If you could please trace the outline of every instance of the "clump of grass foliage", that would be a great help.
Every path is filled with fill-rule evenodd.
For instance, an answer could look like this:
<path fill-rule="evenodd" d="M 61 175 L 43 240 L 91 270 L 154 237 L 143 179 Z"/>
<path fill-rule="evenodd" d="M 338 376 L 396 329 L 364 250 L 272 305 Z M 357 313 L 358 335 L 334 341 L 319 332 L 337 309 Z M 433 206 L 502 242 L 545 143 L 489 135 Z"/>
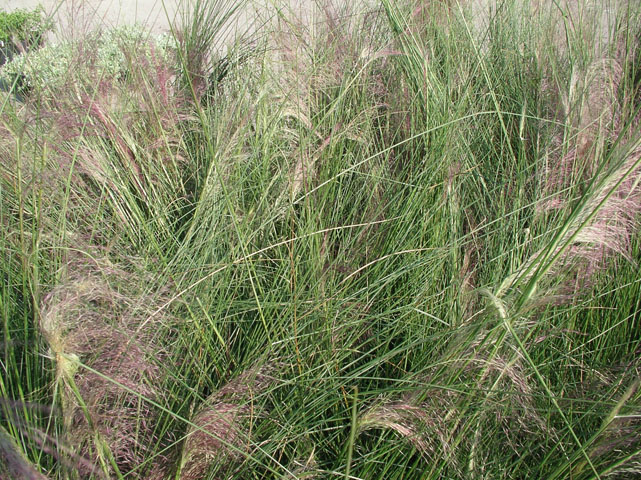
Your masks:
<path fill-rule="evenodd" d="M 639 6 L 634 1 L 440 1 L 382 0 L 372 6 L 340 8 L 326 1 L 314 4 L 312 19 L 278 4 L 260 10 L 251 34 L 232 38 L 228 27 L 247 5 L 197 0 L 186 5 L 167 42 L 137 33 L 134 42 L 112 40 L 105 60 L 96 38 L 120 38 L 107 31 L 65 43 L 63 81 L 42 82 L 25 93 L 24 102 L 2 99 L 0 123 L 0 350 L 0 477 L 33 479 L 102 478 L 126 479 L 321 478 L 403 479 L 454 478 L 633 478 L 641 475 L 641 315 L 640 246 L 641 176 Z"/>

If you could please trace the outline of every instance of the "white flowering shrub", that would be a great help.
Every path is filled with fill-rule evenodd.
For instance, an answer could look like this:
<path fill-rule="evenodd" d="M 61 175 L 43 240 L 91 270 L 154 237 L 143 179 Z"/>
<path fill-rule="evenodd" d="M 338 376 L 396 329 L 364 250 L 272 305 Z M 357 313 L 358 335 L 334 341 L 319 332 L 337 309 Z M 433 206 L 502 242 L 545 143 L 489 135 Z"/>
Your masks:
<path fill-rule="evenodd" d="M 106 31 L 98 37 L 98 66 L 104 74 L 118 77 L 126 74 L 128 63 L 131 59 L 127 54 L 140 58 L 141 55 L 151 60 L 152 45 L 156 56 L 160 55 L 163 59 L 167 60 L 175 42 L 172 36 L 167 34 L 152 37 L 139 25 L 126 25 Z"/>
<path fill-rule="evenodd" d="M 67 44 L 56 45 L 52 44 L 26 54 L 18 55 L 0 69 L 0 82 L 8 86 L 15 84 L 16 91 L 23 93 L 37 87 L 58 87 L 64 82 L 70 63 L 72 55 L 71 45 Z"/>
<path fill-rule="evenodd" d="M 164 59 L 167 60 L 176 56 L 179 46 L 177 39 L 170 33 L 162 33 L 153 37 L 154 44 L 157 48 L 160 54 L 163 55 Z"/>
<path fill-rule="evenodd" d="M 152 61 L 152 49 L 155 59 L 169 60 L 176 48 L 176 43 L 173 37 L 167 34 L 152 37 L 139 25 L 126 25 L 89 36 L 83 41 L 95 51 L 95 58 L 89 59 L 100 75 L 117 79 L 126 76 L 132 58 L 140 59 L 142 55 Z M 50 44 L 36 50 L 17 56 L 0 68 L 0 84 L 7 88 L 15 84 L 15 93 L 24 94 L 35 89 L 55 88 L 64 85 L 67 79 L 75 49 L 73 44 L 68 41 L 56 44 Z"/>

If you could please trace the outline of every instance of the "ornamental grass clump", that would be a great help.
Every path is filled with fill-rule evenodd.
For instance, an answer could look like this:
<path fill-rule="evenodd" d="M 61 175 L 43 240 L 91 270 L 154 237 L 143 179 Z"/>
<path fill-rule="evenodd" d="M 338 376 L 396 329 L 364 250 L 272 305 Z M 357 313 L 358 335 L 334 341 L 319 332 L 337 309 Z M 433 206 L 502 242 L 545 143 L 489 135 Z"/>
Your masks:
<path fill-rule="evenodd" d="M 160 297 L 140 290 L 146 283 L 143 276 L 115 265 L 105 258 L 75 258 L 67 264 L 61 274 L 62 281 L 44 296 L 40 317 L 40 327 L 56 366 L 55 384 L 60 397 L 65 428 L 65 443 L 93 464 L 89 470 L 86 464 L 78 465 L 79 474 L 86 476 L 100 469 L 108 476 L 136 471 L 148 460 L 149 451 L 158 440 L 155 436 L 155 424 L 158 413 L 151 403 L 161 401 L 162 395 L 160 388 L 165 374 L 161 366 L 167 354 L 157 337 L 160 326 L 169 326 L 171 320 L 166 317 L 156 317 L 153 322 L 145 322 Z"/>
<path fill-rule="evenodd" d="M 572 77 L 569 92 L 578 87 L 576 106 L 566 120 L 576 129 L 571 148 L 564 155 L 561 150 L 555 150 L 541 179 L 545 198 L 535 206 L 540 215 L 559 209 L 569 212 L 568 218 L 558 231 L 554 240 L 543 250 L 536 253 L 525 263 L 521 270 L 505 280 L 499 290 L 499 296 L 512 284 L 529 282 L 529 292 L 534 293 L 535 283 L 543 283 L 545 275 L 566 273 L 566 285 L 557 285 L 559 295 L 570 295 L 593 283 L 596 272 L 606 267 L 611 257 L 619 256 L 629 261 L 632 236 L 636 232 L 641 211 L 641 192 L 639 188 L 641 148 L 635 138 L 629 136 L 630 118 L 625 126 L 617 96 L 623 80 L 623 71 L 617 60 L 602 58 L 591 63 L 580 80 Z M 545 292 L 542 297 L 555 298 L 553 292 Z M 578 204 L 574 199 L 578 194 L 580 198 Z"/>
<path fill-rule="evenodd" d="M 205 478 L 215 471 L 215 478 L 227 478 L 254 448 L 255 442 L 251 437 L 251 433 L 259 420 L 268 413 L 264 410 L 264 403 L 261 398 L 265 392 L 277 380 L 272 375 L 277 371 L 272 365 L 259 368 L 251 368 L 229 382 L 205 399 L 193 418 L 183 446 L 180 473 L 180 480 L 197 480 Z"/>
<path fill-rule="evenodd" d="M 639 229 L 641 169 L 639 121 L 639 6 L 625 0 L 608 3 L 541 0 L 425 2 L 385 0 L 369 8 L 318 2 L 308 16 L 274 5 L 257 15 L 256 34 L 223 48 L 227 22 L 242 17 L 239 4 L 196 1 L 184 10 L 187 25 L 173 26 L 168 57 L 143 36 L 98 55 L 99 36 L 76 37 L 63 85 L 33 90 L 23 105 L 5 101 L 0 122 L 0 233 L 0 366 L 0 434 L 0 453 L 16 472 L 59 479 L 138 478 L 150 480 L 353 478 L 394 480 L 547 478 L 580 480 L 638 477 L 641 433 Z M 122 70 L 101 68 L 102 61 L 126 65 Z"/>
<path fill-rule="evenodd" d="M 458 477 L 466 470 L 480 475 L 497 447 L 511 450 L 518 455 L 532 439 L 559 439 L 562 426 L 556 427 L 541 413 L 541 405 L 551 393 L 529 356 L 546 337 L 531 334 L 539 315 L 545 315 L 549 307 L 580 301 L 580 294 L 595 284 L 598 272 L 612 265 L 607 262 L 619 257 L 631 261 L 630 251 L 640 211 L 638 131 L 630 138 L 618 106 L 623 73 L 616 59 L 596 58 L 584 71 L 585 81 L 577 81 L 578 72 L 570 78 L 569 93 L 581 97 L 570 102 L 573 106 L 561 120 L 572 129 L 575 146 L 565 155 L 550 158 L 551 170 L 543 188 L 547 198 L 536 205 L 536 209 L 564 208 L 568 216 L 547 246 L 524 261 L 514 274 L 508 276 L 494 292 L 481 288 L 474 291 L 488 299 L 485 307 L 475 302 L 479 310 L 464 320 L 444 351 L 431 361 L 437 365 L 447 365 L 425 375 L 427 386 L 424 396 L 418 387 L 402 397 L 395 397 L 373 405 L 359 419 L 359 430 L 386 429 L 394 432 L 432 462 L 432 473 L 444 468 Z M 575 471 L 594 471 L 597 459 L 586 456 Z M 632 442 L 621 455 L 624 461 L 632 461 L 639 442 Z M 550 404 L 568 424 L 557 402 L 551 397 Z M 580 196 L 561 200 L 571 186 L 574 196 L 579 188 Z M 488 434 L 495 436 L 492 445 L 484 444 Z M 397 12 L 390 8 L 388 14 L 395 20 Z M 589 441 L 596 442 L 601 432 Z M 575 432 L 566 425 L 571 435 Z M 566 91 L 555 97 L 562 98 Z"/>
<path fill-rule="evenodd" d="M 176 68 L 167 55 L 150 43 L 118 45 L 128 73 L 120 79 L 108 74 L 91 46 L 95 40 L 90 38 L 74 45 L 63 84 L 50 84 L 45 90 L 33 91 L 21 114 L 30 121 L 26 128 L 30 136 L 40 129 L 47 131 L 46 160 L 42 165 L 43 175 L 48 175 L 47 185 L 52 188 L 60 187 L 68 181 L 73 188 L 73 201 L 60 200 L 69 208 L 70 219 L 88 205 L 90 215 L 97 213 L 91 204 L 106 193 L 109 213 L 92 217 L 98 222 L 105 220 L 104 229 L 112 230 L 114 217 L 119 223 L 116 229 L 124 228 L 132 238 L 152 232 L 148 222 L 158 226 L 157 234 L 169 240 L 182 225 L 181 217 L 188 208 L 191 195 L 188 184 L 193 174 L 186 162 L 190 155 L 185 142 L 185 132 L 190 130 L 194 118 L 189 99 L 175 86 Z M 89 236 L 100 235 L 94 226 L 78 226 Z"/>
<path fill-rule="evenodd" d="M 479 472 L 483 464 L 491 459 L 494 448 L 508 449 L 518 455 L 526 442 L 536 438 L 556 439 L 558 435 L 541 414 L 536 404 L 537 388 L 520 359 L 509 359 L 496 355 L 479 353 L 482 342 L 470 345 L 466 352 L 457 351 L 456 360 L 444 354 L 443 361 L 448 363 L 448 369 L 434 367 L 432 372 L 425 372 L 425 376 L 414 381 L 418 385 L 399 397 L 380 399 L 362 413 L 358 420 L 359 433 L 364 434 L 373 429 L 393 431 L 409 446 L 414 447 L 434 469 L 444 468 L 456 475 L 463 475 L 465 470 Z M 486 435 L 493 435 L 494 441 L 488 445 L 483 440 Z"/>

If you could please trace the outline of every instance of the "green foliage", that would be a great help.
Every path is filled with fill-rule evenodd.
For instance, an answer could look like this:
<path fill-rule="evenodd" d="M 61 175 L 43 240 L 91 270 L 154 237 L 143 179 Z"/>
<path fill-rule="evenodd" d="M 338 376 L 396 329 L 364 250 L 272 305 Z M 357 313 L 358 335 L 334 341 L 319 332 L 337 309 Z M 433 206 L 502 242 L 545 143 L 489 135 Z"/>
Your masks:
<path fill-rule="evenodd" d="M 143 59 L 150 60 L 152 46 L 155 54 L 162 60 L 167 60 L 175 50 L 173 39 L 172 35 L 164 34 L 152 38 L 141 25 L 125 25 L 110 29 L 98 34 L 96 41 L 97 45 L 97 68 L 107 76 L 118 78 L 127 72 L 130 62 L 137 62 Z"/>
<path fill-rule="evenodd" d="M 575 2 L 503 2 L 485 18 L 464 2 L 381 2 L 381 10 L 362 13 L 321 8 L 311 24 L 280 8 L 257 35 L 222 50 L 217 40 L 240 6 L 218 0 L 200 2 L 174 35 L 151 40 L 137 27 L 110 31 L 25 57 L 18 72 L 33 79 L 30 101 L 19 107 L 5 101 L 0 132 L 0 366 L 0 457 L 33 478 L 178 478 L 348 478 L 381 479 L 637 478 L 641 473 L 641 386 L 641 285 L 635 260 L 640 257 L 641 157 L 636 72 L 640 9 L 632 3 L 615 14 L 606 48 L 595 48 L 590 32 L 605 30 L 599 11 L 587 10 L 575 19 Z M 63 60 L 44 76 L 52 54 Z"/>
<path fill-rule="evenodd" d="M 17 84 L 17 92 L 25 94 L 33 90 L 54 89 L 62 87 L 68 80 L 71 69 L 86 69 L 88 61 L 96 72 L 104 77 L 117 79 L 127 74 L 131 63 L 144 59 L 151 61 L 152 47 L 157 58 L 165 61 L 173 55 L 175 51 L 171 37 L 167 34 L 152 38 L 140 25 L 126 25 L 108 30 L 102 33 L 95 33 L 85 38 L 83 47 L 70 41 L 48 44 L 41 48 L 17 55 L 9 62 L 0 68 L 0 82 L 10 85 Z M 86 55 L 86 59 L 79 61 L 78 55 Z"/>
<path fill-rule="evenodd" d="M 17 92 L 27 93 L 34 88 L 55 87 L 59 87 L 64 84 L 65 78 L 73 58 L 71 44 L 49 44 L 37 50 L 24 54 L 16 56 L 9 62 L 0 68 L 0 80 L 9 85 L 17 82 Z"/>
<path fill-rule="evenodd" d="M 41 6 L 31 11 L 23 9 L 18 9 L 11 12 L 0 11 L 0 41 L 7 45 L 16 42 L 38 43 L 44 34 L 52 28 L 52 23 L 42 16 L 45 14 Z"/>

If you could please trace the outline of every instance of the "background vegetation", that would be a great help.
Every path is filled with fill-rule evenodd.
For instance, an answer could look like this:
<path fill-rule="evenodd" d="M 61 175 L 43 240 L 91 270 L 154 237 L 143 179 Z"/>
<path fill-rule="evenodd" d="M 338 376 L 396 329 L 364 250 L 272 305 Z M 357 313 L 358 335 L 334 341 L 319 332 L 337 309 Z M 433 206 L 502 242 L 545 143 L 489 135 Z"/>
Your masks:
<path fill-rule="evenodd" d="M 32 11 L 18 9 L 11 12 L 0 11 L 0 67 L 12 60 L 14 56 L 23 54 L 30 50 L 43 46 L 45 34 L 52 29 L 52 23 L 46 18 L 42 9 L 38 8 Z M 11 78 L 5 74 L 5 67 L 0 78 L 0 89 L 7 90 L 21 85 L 21 77 Z"/>
<path fill-rule="evenodd" d="M 10 43 L 26 41 L 30 43 L 39 43 L 41 38 L 52 26 L 45 17 L 42 8 L 31 11 L 22 9 L 18 9 L 11 12 L 0 12 L 0 39 L 5 45 Z"/>
<path fill-rule="evenodd" d="M 641 209 L 639 109 L 639 9 L 635 2 L 491 2 L 479 13 L 478 3 L 387 1 L 357 11 L 319 3 L 312 23 L 281 6 L 262 11 L 255 32 L 221 47 L 222 37 L 243 5 L 211 0 L 185 4 L 183 17 L 165 40 L 103 31 L 15 59 L 30 88 L 2 96 L 0 124 L 0 369 L 0 477 L 33 479 L 106 478 L 132 479 L 315 478 L 409 479 L 450 478 L 632 478 L 641 475 L 640 300 L 638 213 Z M 51 81 L 37 76 L 51 54 L 64 59 Z"/>

